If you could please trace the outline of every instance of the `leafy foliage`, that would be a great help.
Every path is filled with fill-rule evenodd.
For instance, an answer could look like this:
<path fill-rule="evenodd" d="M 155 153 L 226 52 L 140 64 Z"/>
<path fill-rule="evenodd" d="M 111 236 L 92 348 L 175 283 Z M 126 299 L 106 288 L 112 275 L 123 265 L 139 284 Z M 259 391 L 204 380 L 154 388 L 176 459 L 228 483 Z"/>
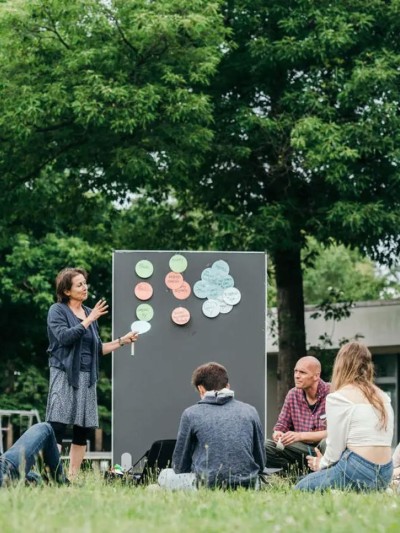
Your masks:
<path fill-rule="evenodd" d="M 161 248 L 267 250 L 272 258 L 277 285 L 282 393 L 286 391 L 294 360 L 305 351 L 302 251 L 311 247 L 309 236 L 326 245 L 334 242 L 369 253 L 373 259 L 392 261 L 399 251 L 400 193 L 399 154 L 399 9 L 397 0 L 346 0 L 311 2 L 307 0 L 227 0 L 223 2 L 200 0 L 112 0 L 104 3 L 96 0 L 16 0 L 1 3 L 0 12 L 0 247 L 2 276 L 0 288 L 0 323 L 5 329 L 5 352 L 9 358 L 15 349 L 15 338 L 22 339 L 17 350 L 23 360 L 27 351 L 44 364 L 44 330 L 36 334 L 32 325 L 45 324 L 44 311 L 50 300 L 50 284 L 57 270 L 71 261 L 89 266 L 95 295 L 109 295 L 111 248 Z M 321 261 L 321 267 L 335 282 L 320 286 L 344 292 L 351 289 Z M 357 279 L 373 279 L 365 271 L 352 283 L 353 295 L 370 297 Z M 306 298 L 314 301 L 317 297 L 305 281 Z M 346 271 L 345 253 L 339 253 L 336 262 Z M 373 282 L 370 295 L 380 290 Z"/>

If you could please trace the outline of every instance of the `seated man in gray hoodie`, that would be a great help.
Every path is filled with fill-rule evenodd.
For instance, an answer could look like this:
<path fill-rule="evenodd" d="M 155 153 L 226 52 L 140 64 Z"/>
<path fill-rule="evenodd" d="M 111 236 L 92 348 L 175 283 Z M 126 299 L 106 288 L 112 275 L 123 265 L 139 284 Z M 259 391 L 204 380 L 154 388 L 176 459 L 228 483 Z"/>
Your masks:
<path fill-rule="evenodd" d="M 213 488 L 218 487 L 235 489 L 240 486 L 248 488 L 258 486 L 258 478 L 265 466 L 265 455 L 264 436 L 259 416 L 255 408 L 234 398 L 234 392 L 230 389 L 227 371 L 221 364 L 211 362 L 198 367 L 192 375 L 192 383 L 199 393 L 201 398 L 198 403 L 186 409 L 182 415 L 172 462 L 173 468 L 176 474 L 190 473 L 195 476 L 197 484 Z"/>

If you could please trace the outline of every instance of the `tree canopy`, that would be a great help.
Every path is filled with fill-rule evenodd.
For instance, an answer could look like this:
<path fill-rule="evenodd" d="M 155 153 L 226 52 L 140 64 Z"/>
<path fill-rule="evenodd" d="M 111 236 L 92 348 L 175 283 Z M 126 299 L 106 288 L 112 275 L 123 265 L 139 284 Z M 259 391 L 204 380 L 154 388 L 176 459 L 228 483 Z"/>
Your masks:
<path fill-rule="evenodd" d="M 0 4 L 0 216 L 2 269 L 0 321 L 11 324 L 9 332 L 18 330 L 18 315 L 6 316 L 9 304 L 31 319 L 23 321 L 25 329 L 43 317 L 49 281 L 69 260 L 89 264 L 96 279 L 95 288 L 103 293 L 110 281 L 109 260 L 113 246 L 161 248 L 174 242 L 173 248 L 267 250 L 276 274 L 279 333 L 279 394 L 281 399 L 291 385 L 294 361 L 306 352 L 302 257 L 311 237 L 324 244 L 334 241 L 369 253 L 373 259 L 390 260 L 398 254 L 400 213 L 399 136 L 399 0 L 319 0 L 231 0 L 210 2 L 206 0 L 69 0 L 14 0 Z"/>
<path fill-rule="evenodd" d="M 225 22 L 230 30 L 230 39 L 209 92 L 214 105 L 214 144 L 205 164 L 200 167 L 192 184 L 190 201 L 212 211 L 221 229 L 225 247 L 235 246 L 239 239 L 250 249 L 267 250 L 274 264 L 276 277 L 279 331 L 279 395 L 281 399 L 292 384 L 292 373 L 295 362 L 306 350 L 304 320 L 303 274 L 300 252 L 307 247 L 307 237 L 312 236 L 322 243 L 328 243 L 331 239 L 369 253 L 375 259 L 391 261 L 399 252 L 400 192 L 399 156 L 399 84 L 398 1 L 376 0 L 366 3 L 360 0 L 314 2 L 309 0 L 283 1 L 232 0 L 225 3 Z"/>

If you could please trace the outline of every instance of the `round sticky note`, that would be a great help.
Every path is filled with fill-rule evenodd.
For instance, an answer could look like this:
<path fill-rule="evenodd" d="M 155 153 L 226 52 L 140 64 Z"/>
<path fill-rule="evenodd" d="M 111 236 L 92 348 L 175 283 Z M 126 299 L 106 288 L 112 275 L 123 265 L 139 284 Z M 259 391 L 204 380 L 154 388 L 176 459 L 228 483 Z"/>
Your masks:
<path fill-rule="evenodd" d="M 228 263 L 223 260 L 218 260 L 213 263 L 212 268 L 213 269 L 217 270 L 223 273 L 224 275 L 229 273 L 230 268 L 228 264 Z"/>
<path fill-rule="evenodd" d="M 232 288 L 228 288 L 224 290 L 223 295 L 223 300 L 229 305 L 234 305 L 238 304 L 241 298 L 241 294 L 239 290 L 237 288 L 233 287 Z"/>
<path fill-rule="evenodd" d="M 140 321 L 134 321 L 131 325 L 131 331 L 136 332 L 140 334 L 143 334 L 147 332 L 151 329 L 151 324 L 146 321 L 142 321 L 138 320 Z"/>
<path fill-rule="evenodd" d="M 209 318 L 215 318 L 220 313 L 220 309 L 219 302 L 215 300 L 210 299 L 205 301 L 202 306 L 202 310 L 204 315 Z"/>
<path fill-rule="evenodd" d="M 232 276 L 228 274 L 228 275 L 225 276 L 221 278 L 220 282 L 220 286 L 224 289 L 233 287 L 234 285 L 234 280 Z"/>
<path fill-rule="evenodd" d="M 209 287 L 208 283 L 202 280 L 198 280 L 194 285 L 193 288 L 193 292 L 195 296 L 201 299 L 203 299 L 207 297 L 207 290 Z"/>
<path fill-rule="evenodd" d="M 183 282 L 183 278 L 182 274 L 175 272 L 170 272 L 166 275 L 165 279 L 165 283 L 168 288 L 172 290 L 179 288 L 182 284 Z"/>
<path fill-rule="evenodd" d="M 139 260 L 135 267 L 135 271 L 138 276 L 142 278 L 149 278 L 153 273 L 154 269 L 153 265 L 150 261 L 146 260 Z"/>
<path fill-rule="evenodd" d="M 136 311 L 136 315 L 139 321 L 149 321 L 153 318 L 154 314 L 154 311 L 151 305 L 147 304 L 141 304 L 137 307 Z"/>
<path fill-rule="evenodd" d="M 207 298 L 212 299 L 216 299 L 223 294 L 224 289 L 221 286 L 217 285 L 209 285 L 208 287 L 207 294 Z"/>
<path fill-rule="evenodd" d="M 220 276 L 219 272 L 210 268 L 207 268 L 202 271 L 201 275 L 201 279 L 207 283 L 212 284 L 216 283 L 217 278 L 221 277 Z"/>
<path fill-rule="evenodd" d="M 188 323 L 190 319 L 190 313 L 186 308 L 182 307 L 178 307 L 172 310 L 171 317 L 173 322 L 178 325 L 184 325 Z"/>
<path fill-rule="evenodd" d="M 175 272 L 180 272 L 180 273 L 185 271 L 187 267 L 187 259 L 183 256 L 179 254 L 176 254 L 170 258 L 169 265 L 172 271 Z"/>
<path fill-rule="evenodd" d="M 191 288 L 189 284 L 185 280 L 181 285 L 181 286 L 176 289 L 172 291 L 174 296 L 178 299 L 180 300 L 184 300 L 188 298 L 190 296 L 191 292 Z"/>
<path fill-rule="evenodd" d="M 141 300 L 147 300 L 151 298 L 153 294 L 153 289 L 151 285 L 149 283 L 145 282 L 139 282 L 135 287 L 134 292 L 137 298 Z"/>
<path fill-rule="evenodd" d="M 220 308 L 220 313 L 225 314 L 229 313 L 233 308 L 233 306 L 226 303 L 222 298 L 223 297 L 219 297 L 218 300 Z"/>

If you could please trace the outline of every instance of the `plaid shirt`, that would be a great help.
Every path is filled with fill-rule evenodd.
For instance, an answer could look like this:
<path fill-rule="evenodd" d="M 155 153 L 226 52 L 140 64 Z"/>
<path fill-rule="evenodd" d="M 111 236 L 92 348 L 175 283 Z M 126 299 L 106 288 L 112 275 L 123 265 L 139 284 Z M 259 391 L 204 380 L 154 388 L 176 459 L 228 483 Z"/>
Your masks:
<path fill-rule="evenodd" d="M 317 400 L 315 409 L 312 411 L 307 403 L 305 394 L 302 389 L 292 388 L 288 393 L 274 429 L 274 431 L 288 432 L 286 431 L 305 432 L 326 430 L 326 418 L 325 407 L 326 397 L 329 393 L 330 384 L 320 379 L 317 390 Z"/>

